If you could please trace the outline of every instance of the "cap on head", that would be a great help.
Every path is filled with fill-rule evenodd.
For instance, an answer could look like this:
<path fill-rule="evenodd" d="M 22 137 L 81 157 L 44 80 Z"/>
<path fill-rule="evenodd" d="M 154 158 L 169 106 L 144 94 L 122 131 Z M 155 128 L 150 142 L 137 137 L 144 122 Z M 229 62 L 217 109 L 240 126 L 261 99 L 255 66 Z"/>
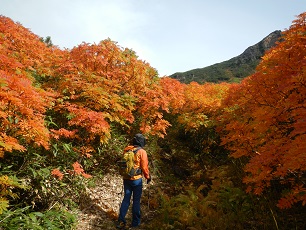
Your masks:
<path fill-rule="evenodd" d="M 137 133 L 133 139 L 133 145 L 136 146 L 144 147 L 146 143 L 146 141 L 145 137 L 141 134 L 139 133 L 138 135 Z"/>

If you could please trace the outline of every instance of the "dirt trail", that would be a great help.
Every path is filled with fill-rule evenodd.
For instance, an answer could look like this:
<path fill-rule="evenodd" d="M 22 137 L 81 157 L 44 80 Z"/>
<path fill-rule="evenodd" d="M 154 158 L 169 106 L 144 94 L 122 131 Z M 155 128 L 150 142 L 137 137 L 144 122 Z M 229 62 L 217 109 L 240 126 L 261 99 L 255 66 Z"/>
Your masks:
<path fill-rule="evenodd" d="M 97 182 L 95 188 L 89 188 L 87 191 L 88 196 L 83 198 L 85 199 L 81 201 L 81 210 L 78 214 L 79 223 L 76 230 L 101 230 L 116 229 L 115 224 L 119 212 L 119 208 L 123 195 L 122 179 L 117 172 L 110 172 L 104 176 L 101 180 Z M 142 218 L 142 228 L 145 229 L 145 222 L 150 220 L 150 216 L 154 215 L 154 210 L 149 210 L 147 205 L 142 202 L 142 206 L 141 207 L 143 215 Z M 143 198 L 148 191 L 148 187 L 153 185 L 150 184 L 149 186 L 144 183 L 143 192 Z M 131 208 L 130 208 L 126 218 L 129 224 L 131 221 Z"/>

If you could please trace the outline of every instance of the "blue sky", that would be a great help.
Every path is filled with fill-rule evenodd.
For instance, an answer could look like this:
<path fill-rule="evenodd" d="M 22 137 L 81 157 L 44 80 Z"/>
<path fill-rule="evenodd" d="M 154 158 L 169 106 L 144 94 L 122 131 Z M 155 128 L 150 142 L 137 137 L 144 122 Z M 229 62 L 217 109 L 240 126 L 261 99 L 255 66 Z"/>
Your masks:
<path fill-rule="evenodd" d="M 248 47 L 255 44 L 273 31 L 288 29 L 297 15 L 306 11 L 306 0 L 187 0 L 47 0 L 0 0 L 0 15 L 6 16 L 28 28 L 34 33 L 42 37 L 51 36 L 53 44 L 63 48 L 72 48 L 83 42 L 95 43 L 108 38 L 117 42 L 119 46 L 133 49 L 141 59 L 147 62 L 159 72 L 160 76 L 169 75 L 177 72 L 181 72 L 204 67 L 227 60 L 240 54 Z"/>

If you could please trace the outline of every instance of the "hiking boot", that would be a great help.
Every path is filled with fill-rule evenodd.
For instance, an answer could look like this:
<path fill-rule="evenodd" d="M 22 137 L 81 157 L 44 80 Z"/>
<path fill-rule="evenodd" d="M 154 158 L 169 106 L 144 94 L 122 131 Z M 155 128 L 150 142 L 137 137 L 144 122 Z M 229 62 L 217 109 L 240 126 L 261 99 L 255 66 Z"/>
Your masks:
<path fill-rule="evenodd" d="M 126 228 L 126 224 L 124 222 L 120 221 L 119 220 L 116 226 L 117 229 L 126 229 L 125 226 Z"/>

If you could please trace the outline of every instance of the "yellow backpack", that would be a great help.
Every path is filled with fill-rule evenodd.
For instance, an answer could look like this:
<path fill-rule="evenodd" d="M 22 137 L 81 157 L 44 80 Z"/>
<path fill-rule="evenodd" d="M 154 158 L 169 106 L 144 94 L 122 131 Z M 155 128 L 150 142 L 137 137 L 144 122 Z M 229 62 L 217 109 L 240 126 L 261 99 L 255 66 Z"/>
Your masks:
<path fill-rule="evenodd" d="M 137 148 L 126 151 L 122 156 L 121 160 L 117 161 L 117 165 L 119 166 L 119 174 L 125 178 L 130 178 L 134 176 L 139 175 L 143 172 L 141 170 L 139 167 L 135 168 L 135 163 L 134 158 L 135 160 L 135 155 L 140 148 L 141 150 L 141 147 L 137 147 Z"/>

